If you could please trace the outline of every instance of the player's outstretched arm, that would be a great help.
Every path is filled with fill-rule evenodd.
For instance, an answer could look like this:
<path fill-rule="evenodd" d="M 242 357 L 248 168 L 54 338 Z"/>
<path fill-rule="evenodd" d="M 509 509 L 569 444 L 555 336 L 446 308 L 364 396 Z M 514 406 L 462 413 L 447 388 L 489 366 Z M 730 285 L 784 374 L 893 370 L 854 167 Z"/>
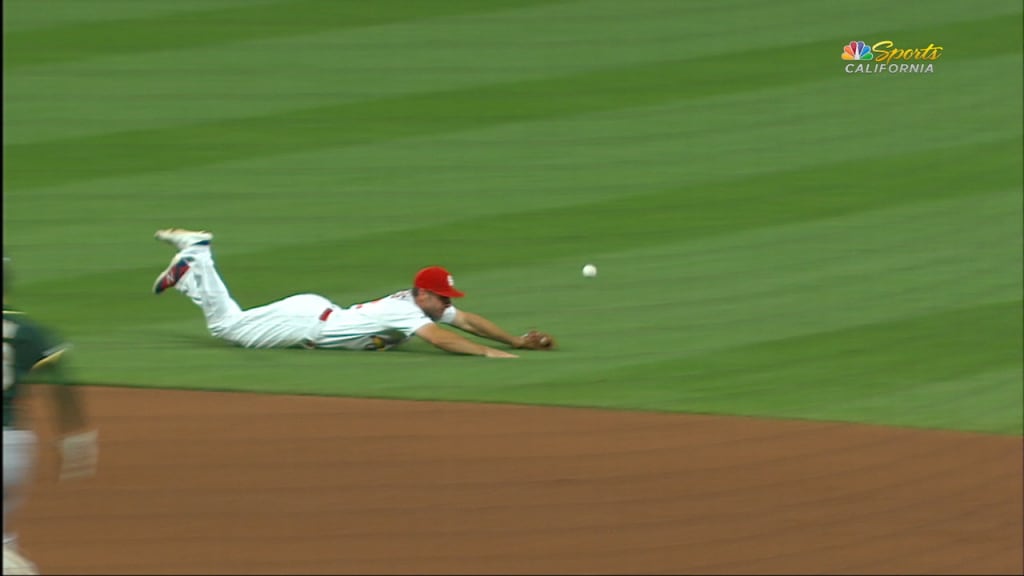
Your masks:
<path fill-rule="evenodd" d="M 557 344 L 553 336 L 544 332 L 536 330 L 531 330 L 521 336 L 513 336 L 505 331 L 489 320 L 480 315 L 464 311 L 458 310 L 452 324 L 458 328 L 470 333 L 506 344 L 517 349 L 540 350 L 553 350 L 557 348 Z"/>
<path fill-rule="evenodd" d="M 517 358 L 515 354 L 489 347 L 469 340 L 458 334 L 440 327 L 435 324 L 427 324 L 418 330 L 416 334 L 436 347 L 449 352 L 459 354 L 478 355 L 493 358 Z"/>
<path fill-rule="evenodd" d="M 481 337 L 503 343 L 513 348 L 521 348 L 523 345 L 523 338 L 511 335 L 493 322 L 478 314 L 465 311 L 460 309 L 457 312 L 452 325 L 462 330 Z"/>

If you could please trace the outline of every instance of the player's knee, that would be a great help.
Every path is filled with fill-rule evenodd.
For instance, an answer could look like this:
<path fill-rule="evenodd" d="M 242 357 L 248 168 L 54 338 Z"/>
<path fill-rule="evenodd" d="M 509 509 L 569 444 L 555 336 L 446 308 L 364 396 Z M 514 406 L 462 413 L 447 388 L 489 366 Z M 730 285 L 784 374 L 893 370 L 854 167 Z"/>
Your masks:
<path fill-rule="evenodd" d="M 39 573 L 35 565 L 16 550 L 13 545 L 4 544 L 3 549 L 3 575 L 38 575 Z"/>
<path fill-rule="evenodd" d="M 234 317 L 214 323 L 208 325 L 208 332 L 214 337 L 232 342 L 235 340 L 232 335 L 232 331 L 238 319 Z"/>

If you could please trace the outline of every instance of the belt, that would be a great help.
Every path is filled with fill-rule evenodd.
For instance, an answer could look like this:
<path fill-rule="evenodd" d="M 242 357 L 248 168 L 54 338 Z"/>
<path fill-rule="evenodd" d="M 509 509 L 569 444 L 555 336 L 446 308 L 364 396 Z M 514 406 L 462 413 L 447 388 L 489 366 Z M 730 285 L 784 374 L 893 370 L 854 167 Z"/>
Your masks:
<path fill-rule="evenodd" d="M 322 312 L 319 317 L 319 321 L 323 322 L 327 320 L 332 313 L 333 312 L 333 308 L 329 307 Z"/>

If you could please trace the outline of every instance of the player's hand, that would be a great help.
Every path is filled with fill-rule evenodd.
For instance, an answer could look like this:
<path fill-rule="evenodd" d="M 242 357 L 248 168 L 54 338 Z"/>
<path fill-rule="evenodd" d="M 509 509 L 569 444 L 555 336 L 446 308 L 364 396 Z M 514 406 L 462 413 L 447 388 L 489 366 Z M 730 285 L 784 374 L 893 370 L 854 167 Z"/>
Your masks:
<path fill-rule="evenodd" d="M 532 350 L 552 350 L 556 348 L 557 344 L 554 337 L 547 333 L 536 330 L 530 330 L 519 338 L 516 348 Z"/>
<path fill-rule="evenodd" d="M 506 351 L 492 348 L 488 348 L 485 354 L 486 357 L 491 358 L 518 358 L 518 355 L 510 353 Z"/>
<path fill-rule="evenodd" d="M 64 436 L 59 442 L 58 446 L 60 453 L 60 480 L 93 476 L 96 472 L 98 460 L 98 430 L 90 430 Z"/>

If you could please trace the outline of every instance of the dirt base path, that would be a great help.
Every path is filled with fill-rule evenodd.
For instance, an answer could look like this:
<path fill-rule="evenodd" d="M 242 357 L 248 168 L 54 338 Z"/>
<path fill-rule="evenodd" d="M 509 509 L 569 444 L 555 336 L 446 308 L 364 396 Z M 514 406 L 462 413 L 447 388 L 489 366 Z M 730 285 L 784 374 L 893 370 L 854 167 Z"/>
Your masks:
<path fill-rule="evenodd" d="M 100 473 L 94 479 L 53 483 L 54 455 L 42 453 L 38 481 L 17 521 L 24 551 L 48 574 L 519 573 L 929 573 L 1022 573 L 1022 438 L 807 422 L 513 406 L 364 400 L 108 388 L 88 389 L 89 408 L 101 430 Z M 53 434 L 43 425 L 44 441 Z"/>

